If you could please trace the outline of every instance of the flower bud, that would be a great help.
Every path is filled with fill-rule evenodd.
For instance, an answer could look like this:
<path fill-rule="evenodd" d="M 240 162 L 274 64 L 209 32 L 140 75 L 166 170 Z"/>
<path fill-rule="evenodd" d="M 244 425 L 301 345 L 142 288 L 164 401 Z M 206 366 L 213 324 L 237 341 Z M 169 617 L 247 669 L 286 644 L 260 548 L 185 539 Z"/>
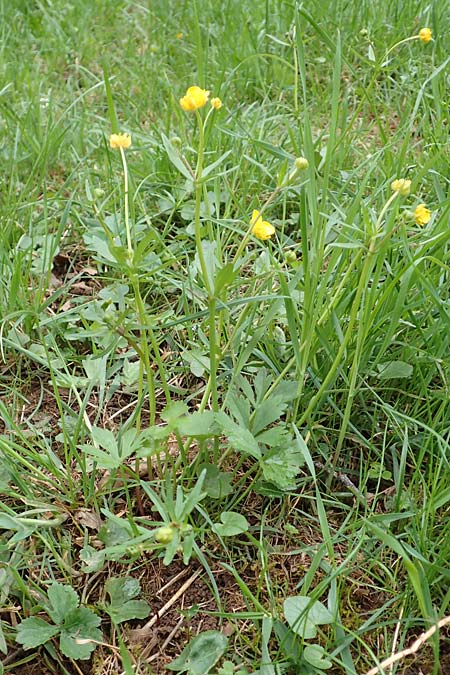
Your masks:
<path fill-rule="evenodd" d="M 291 264 L 293 264 L 297 262 L 297 257 L 294 251 L 292 250 L 288 250 L 285 255 L 285 257 L 286 263 Z"/>
<path fill-rule="evenodd" d="M 173 539 L 175 532 L 173 528 L 168 526 L 162 526 L 156 531 L 155 536 L 155 540 L 160 543 L 165 544 L 169 544 Z"/>
<path fill-rule="evenodd" d="M 411 180 L 402 178 L 394 180 L 391 184 L 391 187 L 394 192 L 398 192 L 402 196 L 408 196 L 410 192 Z"/>
<path fill-rule="evenodd" d="M 309 163 L 307 159 L 303 157 L 299 157 L 295 159 L 294 164 L 295 168 L 299 171 L 305 170 L 309 167 Z"/>

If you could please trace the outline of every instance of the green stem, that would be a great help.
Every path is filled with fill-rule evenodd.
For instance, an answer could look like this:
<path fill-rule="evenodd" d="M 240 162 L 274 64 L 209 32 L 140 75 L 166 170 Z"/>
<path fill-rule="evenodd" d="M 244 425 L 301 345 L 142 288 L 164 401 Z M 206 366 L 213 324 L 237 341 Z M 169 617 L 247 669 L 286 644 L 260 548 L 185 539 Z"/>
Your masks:
<path fill-rule="evenodd" d="M 127 247 L 130 260 L 132 260 L 133 256 L 133 249 L 131 239 L 131 232 L 129 218 L 129 195 L 128 176 L 128 172 L 127 165 L 124 148 L 120 146 L 120 152 L 122 161 L 124 176 L 124 200 L 125 220 L 125 224 L 127 243 Z"/>

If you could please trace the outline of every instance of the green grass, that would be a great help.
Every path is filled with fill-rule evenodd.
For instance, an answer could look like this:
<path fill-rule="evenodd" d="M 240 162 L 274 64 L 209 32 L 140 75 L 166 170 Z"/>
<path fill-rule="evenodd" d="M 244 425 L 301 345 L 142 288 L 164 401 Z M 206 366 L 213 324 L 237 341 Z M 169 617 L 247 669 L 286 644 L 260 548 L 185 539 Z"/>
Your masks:
<path fill-rule="evenodd" d="M 0 0 L 0 357 L 0 672 L 91 672 L 160 673 L 194 637 L 213 640 L 218 656 L 202 669 L 186 672 L 363 675 L 450 612 L 448 587 L 450 475 L 449 458 L 450 378 L 448 94 L 447 90 L 449 13 L 443 2 L 255 2 L 87 0 Z M 150 617 L 113 614 L 107 579 L 130 576 L 141 581 L 141 594 L 157 612 L 159 590 L 186 566 L 185 580 L 198 570 L 200 574 L 159 620 L 165 630 L 136 648 L 136 636 Z M 57 637 L 67 629 L 49 604 L 56 581 L 76 590 L 80 604 L 101 618 L 102 645 L 91 644 L 92 661 L 80 660 Z M 445 674 L 448 645 L 437 633 L 416 657 L 424 672 Z M 209 114 L 209 103 L 196 114 L 183 111 L 178 101 L 194 83 L 222 99 L 223 107 Z M 46 640 L 21 638 L 32 617 L 58 626 L 58 634 Z M 272 240 L 260 241 L 249 232 L 254 208 L 277 229 Z M 130 132 L 133 145 L 122 154 L 108 146 L 111 132 Z M 410 195 L 395 195 L 390 185 L 397 177 L 411 180 Z M 421 202 L 431 211 L 431 221 L 420 227 L 412 214 Z M 309 597 L 309 605 L 292 620 L 290 608 L 296 595 Z M 407 40 L 427 25 L 434 41 Z M 410 658 L 378 673 L 406 673 Z M 295 172 L 296 157 L 306 157 L 308 168 Z"/>

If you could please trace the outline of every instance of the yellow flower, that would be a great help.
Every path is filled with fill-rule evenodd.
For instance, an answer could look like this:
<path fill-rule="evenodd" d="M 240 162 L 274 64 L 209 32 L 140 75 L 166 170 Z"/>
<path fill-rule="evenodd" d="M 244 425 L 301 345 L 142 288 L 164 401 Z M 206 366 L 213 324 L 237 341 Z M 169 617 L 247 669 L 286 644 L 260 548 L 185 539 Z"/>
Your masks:
<path fill-rule="evenodd" d="M 402 196 L 408 196 L 410 192 L 411 180 L 401 178 L 403 179 L 396 179 L 391 183 L 391 187 L 394 192 L 398 192 Z"/>
<path fill-rule="evenodd" d="M 177 32 L 176 34 L 176 38 L 179 39 L 183 39 L 184 35 L 183 32 Z"/>
<path fill-rule="evenodd" d="M 180 99 L 180 105 L 184 111 L 194 111 L 204 106 L 208 101 L 210 92 L 201 88 L 197 86 L 192 86 L 187 89 L 186 95 Z"/>
<path fill-rule="evenodd" d="M 426 44 L 430 42 L 432 39 L 432 32 L 430 28 L 426 27 L 420 30 L 418 35 L 420 41 Z"/>
<path fill-rule="evenodd" d="M 268 240 L 273 236 L 275 232 L 275 228 L 268 222 L 263 220 L 258 210 L 253 210 L 252 217 L 250 223 L 252 227 L 252 232 L 258 239 L 263 240 Z"/>
<path fill-rule="evenodd" d="M 424 203 L 417 205 L 414 211 L 414 216 L 416 224 L 421 225 L 421 226 L 425 225 L 429 222 L 431 217 L 431 213 Z"/>
<path fill-rule="evenodd" d="M 109 140 L 111 149 L 116 149 L 121 148 L 128 149 L 131 145 L 131 138 L 130 134 L 126 133 L 120 133 L 118 134 L 111 134 Z"/>
<path fill-rule="evenodd" d="M 218 110 L 219 109 L 222 107 L 222 102 L 220 98 L 216 97 L 215 97 L 211 99 L 211 105 L 213 108 Z"/>

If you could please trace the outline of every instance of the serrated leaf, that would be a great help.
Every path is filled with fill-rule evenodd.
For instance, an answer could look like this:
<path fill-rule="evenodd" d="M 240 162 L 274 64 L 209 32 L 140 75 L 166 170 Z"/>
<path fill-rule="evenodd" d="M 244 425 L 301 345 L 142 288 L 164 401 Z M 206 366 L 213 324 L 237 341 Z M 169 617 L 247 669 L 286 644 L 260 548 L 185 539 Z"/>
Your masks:
<path fill-rule="evenodd" d="M 250 455 L 259 459 L 261 456 L 261 451 L 258 443 L 251 432 L 247 429 L 238 425 L 225 414 L 222 412 L 216 414 L 216 418 L 220 426 L 223 433 L 227 438 L 230 445 L 236 450 L 246 455 Z"/>
<path fill-rule="evenodd" d="M 223 537 L 237 535 L 247 531 L 249 527 L 249 524 L 246 518 L 237 512 L 229 511 L 224 511 L 221 515 L 221 519 L 222 523 L 215 523 L 212 528 L 215 533 Z"/>
<path fill-rule="evenodd" d="M 252 425 L 252 431 L 256 436 L 260 431 L 279 419 L 286 409 L 287 405 L 279 396 L 271 396 L 266 400 L 259 404 L 257 404 Z"/>
<path fill-rule="evenodd" d="M 81 643 L 77 640 L 87 640 L 102 641 L 103 637 L 102 633 L 98 628 L 101 621 L 99 617 L 86 607 L 79 607 L 73 611 L 67 617 L 61 632 L 60 643 L 60 648 L 63 654 L 70 658 L 84 660 L 89 659 L 91 652 L 98 646 L 93 642 Z"/>
<path fill-rule="evenodd" d="M 304 461 L 303 455 L 293 447 L 289 446 L 285 447 L 272 449 L 266 452 L 260 462 L 263 474 L 265 480 L 274 484 L 281 489 L 288 489 L 295 484 L 295 479 Z"/>
<path fill-rule="evenodd" d="M 179 400 L 177 401 L 173 401 L 166 405 L 162 411 L 160 416 L 166 423 L 170 424 L 184 415 L 188 414 L 188 405 L 183 401 Z"/>
<path fill-rule="evenodd" d="M 225 635 L 218 631 L 211 630 L 200 634 L 191 640 L 182 652 L 179 657 L 166 666 L 170 670 L 182 672 L 187 671 L 189 675 L 208 675 L 210 671 L 226 650 L 228 641 Z"/>
<path fill-rule="evenodd" d="M 59 625 L 63 623 L 66 617 L 74 610 L 78 607 L 79 602 L 79 598 L 75 590 L 71 586 L 60 584 L 62 583 L 54 582 L 48 587 L 47 593 L 49 604 L 45 604 L 45 609 L 55 624 Z"/>
<path fill-rule="evenodd" d="M 59 633 L 59 628 L 38 617 L 32 617 L 24 620 L 18 625 L 16 639 L 19 644 L 22 644 L 25 649 L 30 649 L 35 648 L 43 644 Z"/>
<path fill-rule="evenodd" d="M 93 440 L 101 447 L 110 452 L 116 454 L 117 452 L 117 442 L 115 436 L 112 431 L 99 427 L 93 426 L 91 432 Z"/>
<path fill-rule="evenodd" d="M 293 631 L 305 639 L 310 639 L 316 637 L 316 625 L 332 623 L 334 618 L 327 608 L 319 601 L 312 602 L 308 596 L 299 596 L 287 597 L 284 602 L 284 614 L 287 622 Z"/>
<path fill-rule="evenodd" d="M 110 602 L 105 606 L 105 610 L 110 616 L 112 620 L 116 624 L 138 618 L 141 619 L 146 618 L 150 612 L 150 607 L 145 600 L 133 600 L 141 591 L 140 584 L 138 580 L 132 577 L 116 577 L 108 579 L 105 585 L 105 589 L 110 597 Z"/>
<path fill-rule="evenodd" d="M 198 411 L 179 419 L 176 425 L 180 434 L 184 436 L 188 436 L 198 438 L 211 436 L 217 433 L 215 419 L 215 413 L 211 411 L 206 411 L 202 412 Z"/>

